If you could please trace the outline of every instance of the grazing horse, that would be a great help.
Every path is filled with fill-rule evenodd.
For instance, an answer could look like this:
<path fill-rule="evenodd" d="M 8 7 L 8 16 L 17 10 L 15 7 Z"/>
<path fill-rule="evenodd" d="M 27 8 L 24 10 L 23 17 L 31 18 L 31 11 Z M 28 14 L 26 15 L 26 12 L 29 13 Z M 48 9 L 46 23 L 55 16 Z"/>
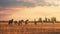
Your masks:
<path fill-rule="evenodd" d="M 17 24 L 17 21 L 14 21 L 15 24 Z"/>
<path fill-rule="evenodd" d="M 10 22 L 7 24 L 12 24 L 13 23 L 13 19 L 8 21 Z"/>
<path fill-rule="evenodd" d="M 37 24 L 36 20 L 35 22 L 34 20 L 35 26 Z"/>
<path fill-rule="evenodd" d="M 26 20 L 25 23 L 25 24 L 29 24 L 28 23 L 29 20 Z"/>
<path fill-rule="evenodd" d="M 20 21 L 19 20 L 18 25 L 21 25 L 22 23 L 22 21 Z"/>
<path fill-rule="evenodd" d="M 37 23 L 36 19 L 35 18 L 34 20 L 35 26 Z"/>
<path fill-rule="evenodd" d="M 24 20 L 19 20 L 18 25 L 22 25 L 24 22 Z"/>

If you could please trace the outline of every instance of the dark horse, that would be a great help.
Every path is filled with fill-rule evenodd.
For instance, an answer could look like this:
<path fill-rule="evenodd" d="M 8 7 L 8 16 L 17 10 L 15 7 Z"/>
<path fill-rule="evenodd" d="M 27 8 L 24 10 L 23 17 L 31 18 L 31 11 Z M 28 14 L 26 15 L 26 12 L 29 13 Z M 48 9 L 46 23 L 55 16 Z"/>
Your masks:
<path fill-rule="evenodd" d="M 13 19 L 9 20 L 8 24 L 12 24 L 13 23 Z"/>
<path fill-rule="evenodd" d="M 36 19 L 35 18 L 34 20 L 35 26 L 37 23 Z"/>
<path fill-rule="evenodd" d="M 25 21 L 23 20 L 19 20 L 18 25 L 23 25 L 21 24 Z"/>
<path fill-rule="evenodd" d="M 26 20 L 25 23 L 25 24 L 29 24 L 28 23 L 29 20 Z"/>

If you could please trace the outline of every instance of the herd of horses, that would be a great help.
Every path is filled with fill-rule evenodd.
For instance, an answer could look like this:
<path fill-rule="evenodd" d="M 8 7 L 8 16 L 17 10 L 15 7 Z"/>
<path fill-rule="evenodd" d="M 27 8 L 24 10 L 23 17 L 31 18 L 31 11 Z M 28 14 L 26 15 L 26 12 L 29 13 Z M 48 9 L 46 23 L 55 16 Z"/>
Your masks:
<path fill-rule="evenodd" d="M 28 24 L 28 21 L 30 20 L 27 20 L 23 21 L 25 20 L 20 20 L 17 22 L 18 21 L 13 21 L 13 19 L 12 19 L 8 21 L 9 26 L 10 25 L 14 23 L 15 24 L 21 25 L 23 23 Z"/>
<path fill-rule="evenodd" d="M 21 25 L 23 23 L 28 24 L 29 20 L 28 19 L 24 21 L 25 20 L 14 21 L 14 19 L 12 19 L 8 21 L 8 23 L 9 25 L 14 23 L 15 24 Z M 46 22 L 50 23 L 49 22 L 54 24 L 56 21 L 56 19 L 55 19 L 52 21 L 43 20 L 45 21 L 38 21 L 42 23 L 48 23 Z M 35 20 L 33 21 L 36 26 L 37 22 L 37 21 Z"/>

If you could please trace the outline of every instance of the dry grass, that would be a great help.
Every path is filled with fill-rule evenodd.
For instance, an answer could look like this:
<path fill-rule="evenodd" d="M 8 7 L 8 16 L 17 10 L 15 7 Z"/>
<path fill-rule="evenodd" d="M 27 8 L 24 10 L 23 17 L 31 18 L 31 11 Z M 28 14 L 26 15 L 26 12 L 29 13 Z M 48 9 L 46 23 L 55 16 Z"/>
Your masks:
<path fill-rule="evenodd" d="M 47 23 L 43 24 L 39 23 L 36 25 L 33 23 L 32 24 L 30 23 L 26 25 L 25 24 L 19 25 L 15 24 L 17 25 L 13 24 L 14 25 L 8 25 L 7 21 L 6 23 L 0 22 L 0 34 L 60 34 L 60 24 L 58 23 L 54 24 L 50 23 L 51 24 Z"/>

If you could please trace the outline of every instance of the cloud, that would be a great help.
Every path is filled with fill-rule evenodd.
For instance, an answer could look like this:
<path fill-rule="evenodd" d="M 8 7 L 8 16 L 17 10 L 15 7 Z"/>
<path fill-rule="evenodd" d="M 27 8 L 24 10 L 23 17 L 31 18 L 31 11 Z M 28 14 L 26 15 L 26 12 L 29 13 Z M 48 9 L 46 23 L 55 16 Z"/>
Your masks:
<path fill-rule="evenodd" d="M 0 6 L 4 7 L 13 6 L 22 6 L 31 7 L 35 6 L 33 2 L 24 1 L 22 0 L 18 1 L 14 0 L 6 1 L 8 0 L 3 1 L 5 0 L 0 0 Z"/>
<path fill-rule="evenodd" d="M 45 0 L 0 0 L 0 6 L 4 7 L 15 6 L 20 6 L 29 7 L 42 6 L 56 6 L 60 5 L 60 1 L 58 0 L 47 0 L 49 1 Z"/>
<path fill-rule="evenodd" d="M 5 13 L 0 13 L 0 20 L 2 20 L 8 18 L 8 16 L 12 15 L 11 14 Z"/>
<path fill-rule="evenodd" d="M 9 16 L 11 14 L 0 14 L 0 16 Z"/>
<path fill-rule="evenodd" d="M 59 6 L 60 5 L 59 1 L 60 3 L 60 1 L 54 0 L 47 0 L 49 1 L 45 0 L 36 0 L 37 5 L 42 6 Z"/>

